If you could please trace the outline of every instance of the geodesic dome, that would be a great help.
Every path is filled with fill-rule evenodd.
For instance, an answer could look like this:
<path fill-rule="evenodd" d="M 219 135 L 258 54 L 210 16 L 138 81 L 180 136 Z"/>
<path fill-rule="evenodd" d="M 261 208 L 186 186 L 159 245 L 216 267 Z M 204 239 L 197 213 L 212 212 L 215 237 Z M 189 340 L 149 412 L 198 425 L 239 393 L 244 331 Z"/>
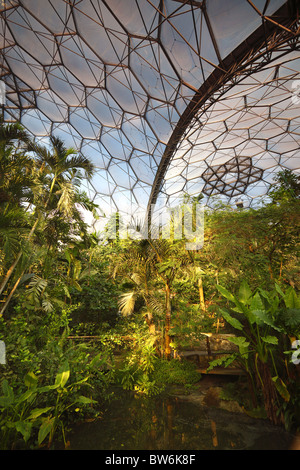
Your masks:
<path fill-rule="evenodd" d="M 240 199 L 247 205 L 254 206 L 258 197 L 267 194 L 277 172 L 285 167 L 299 173 L 300 87 L 299 8 L 297 0 L 202 0 L 2 0 L 0 5 L 1 17 L 1 83 L 5 83 L 4 117 L 6 121 L 18 121 L 41 142 L 47 144 L 50 135 L 57 136 L 92 160 L 97 169 L 92 182 L 81 182 L 88 194 L 107 215 L 118 210 L 133 214 L 147 211 L 153 205 L 176 205 L 184 193 L 196 196 L 202 193 L 208 206 L 216 195 L 227 203 Z"/>

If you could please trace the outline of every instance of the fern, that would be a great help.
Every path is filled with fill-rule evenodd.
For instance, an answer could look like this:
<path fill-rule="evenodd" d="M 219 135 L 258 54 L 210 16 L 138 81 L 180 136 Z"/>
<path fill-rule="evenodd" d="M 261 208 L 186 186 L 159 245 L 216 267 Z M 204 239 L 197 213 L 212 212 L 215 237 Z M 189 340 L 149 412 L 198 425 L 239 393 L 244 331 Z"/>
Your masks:
<path fill-rule="evenodd" d="M 48 284 L 48 281 L 34 274 L 29 284 L 28 294 L 31 295 L 36 303 L 39 303 L 40 299 L 46 288 Z"/>
<path fill-rule="evenodd" d="M 232 355 L 225 357 L 226 356 L 211 361 L 209 367 L 207 368 L 207 372 L 211 371 L 214 368 L 220 366 L 224 366 L 222 367 L 226 368 L 230 365 L 237 359 L 238 355 L 239 354 L 232 354 Z"/>

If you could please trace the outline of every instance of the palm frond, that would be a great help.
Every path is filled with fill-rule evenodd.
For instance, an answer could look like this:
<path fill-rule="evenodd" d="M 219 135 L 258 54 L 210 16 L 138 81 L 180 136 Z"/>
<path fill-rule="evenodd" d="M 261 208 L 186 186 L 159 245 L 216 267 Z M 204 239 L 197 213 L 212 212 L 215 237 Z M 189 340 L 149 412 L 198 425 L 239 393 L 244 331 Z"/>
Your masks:
<path fill-rule="evenodd" d="M 14 123 L 4 124 L 1 119 L 0 124 L 0 144 L 6 143 L 5 144 L 6 146 L 10 145 L 15 141 L 21 141 L 25 143 L 30 143 L 31 139 L 29 135 L 22 126 L 18 123 Z"/>
<path fill-rule="evenodd" d="M 63 156 L 65 157 L 71 154 L 72 154 L 76 153 L 76 149 L 72 148 L 67 149 L 65 145 L 65 144 L 61 138 L 52 135 L 50 139 L 54 153 L 58 160 L 60 160 Z"/>
<path fill-rule="evenodd" d="M 122 294 L 120 299 L 118 303 L 121 313 L 125 316 L 132 314 L 134 311 L 135 304 L 136 300 L 136 291 L 126 293 Z"/>
<path fill-rule="evenodd" d="M 157 313 L 161 315 L 165 313 L 165 303 L 161 301 L 152 295 L 148 295 L 150 296 L 147 296 L 147 304 L 148 306 L 152 311 Z"/>
<path fill-rule="evenodd" d="M 72 215 L 74 208 L 74 202 L 75 192 L 72 183 L 65 181 L 60 185 L 60 198 L 57 205 L 57 209 L 62 212 L 62 213 L 68 217 Z"/>
<path fill-rule="evenodd" d="M 136 285 L 140 286 L 142 282 L 140 274 L 136 273 L 132 273 L 130 276 L 130 278 Z"/>
<path fill-rule="evenodd" d="M 16 256 L 21 248 L 20 232 L 18 232 L 13 228 L 4 228 L 6 229 L 1 229 L 0 238 L 3 251 L 6 257 L 11 256 Z"/>
<path fill-rule="evenodd" d="M 64 167 L 65 165 L 65 170 L 80 169 L 84 170 L 86 178 L 91 178 L 94 172 L 95 167 L 94 166 L 92 162 L 87 158 L 82 155 L 78 154 L 78 155 L 73 156 L 67 160 L 66 161 Z"/>

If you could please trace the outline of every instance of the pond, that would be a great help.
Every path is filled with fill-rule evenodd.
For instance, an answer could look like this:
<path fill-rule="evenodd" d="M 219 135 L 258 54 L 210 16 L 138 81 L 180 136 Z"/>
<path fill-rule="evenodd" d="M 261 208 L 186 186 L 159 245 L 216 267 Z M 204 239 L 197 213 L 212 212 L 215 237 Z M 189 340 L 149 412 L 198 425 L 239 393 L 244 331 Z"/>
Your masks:
<path fill-rule="evenodd" d="M 70 450 L 231 450 L 287 450 L 292 446 L 293 437 L 282 429 L 271 425 L 267 421 L 253 419 L 244 414 L 234 413 L 219 409 L 200 406 L 183 397 L 163 395 L 150 398 L 145 398 L 130 392 L 117 392 L 115 399 L 111 401 L 101 419 L 93 422 L 79 423 L 67 437 L 70 444 Z"/>

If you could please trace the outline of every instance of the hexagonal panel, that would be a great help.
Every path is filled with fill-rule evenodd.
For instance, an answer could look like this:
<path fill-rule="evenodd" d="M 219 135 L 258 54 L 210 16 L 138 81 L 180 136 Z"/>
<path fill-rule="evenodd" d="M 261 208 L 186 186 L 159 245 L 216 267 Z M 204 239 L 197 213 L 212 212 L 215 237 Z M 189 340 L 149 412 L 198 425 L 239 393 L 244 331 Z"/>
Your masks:
<path fill-rule="evenodd" d="M 18 120 L 41 142 L 46 143 L 50 133 L 62 137 L 67 146 L 74 146 L 96 164 L 96 172 L 92 182 L 81 182 L 89 195 L 111 211 L 124 204 L 138 210 L 139 203 L 145 208 L 147 196 L 155 194 L 159 204 L 179 201 L 182 190 L 198 195 L 205 188 L 207 205 L 216 196 L 227 202 L 241 193 L 249 205 L 256 204 L 260 193 L 265 195 L 273 181 L 271 176 L 281 168 L 300 169 L 297 153 L 299 146 L 300 108 L 295 81 L 299 79 L 300 54 L 296 47 L 292 30 L 297 26 L 285 5 L 281 15 L 275 12 L 287 2 L 280 0 L 227 0 L 210 0 L 206 2 L 175 0 L 76 0 L 69 2 L 63 0 L 23 1 L 5 0 L 0 6 L 0 23 L 1 79 L 6 83 L 6 99 L 4 116 L 7 121 Z M 255 32 L 256 43 L 263 45 L 257 52 L 248 36 Z M 277 22 L 284 18 L 284 28 L 277 27 L 267 15 L 274 15 Z M 273 51 L 265 49 L 265 44 L 270 44 L 271 37 Z"/>

